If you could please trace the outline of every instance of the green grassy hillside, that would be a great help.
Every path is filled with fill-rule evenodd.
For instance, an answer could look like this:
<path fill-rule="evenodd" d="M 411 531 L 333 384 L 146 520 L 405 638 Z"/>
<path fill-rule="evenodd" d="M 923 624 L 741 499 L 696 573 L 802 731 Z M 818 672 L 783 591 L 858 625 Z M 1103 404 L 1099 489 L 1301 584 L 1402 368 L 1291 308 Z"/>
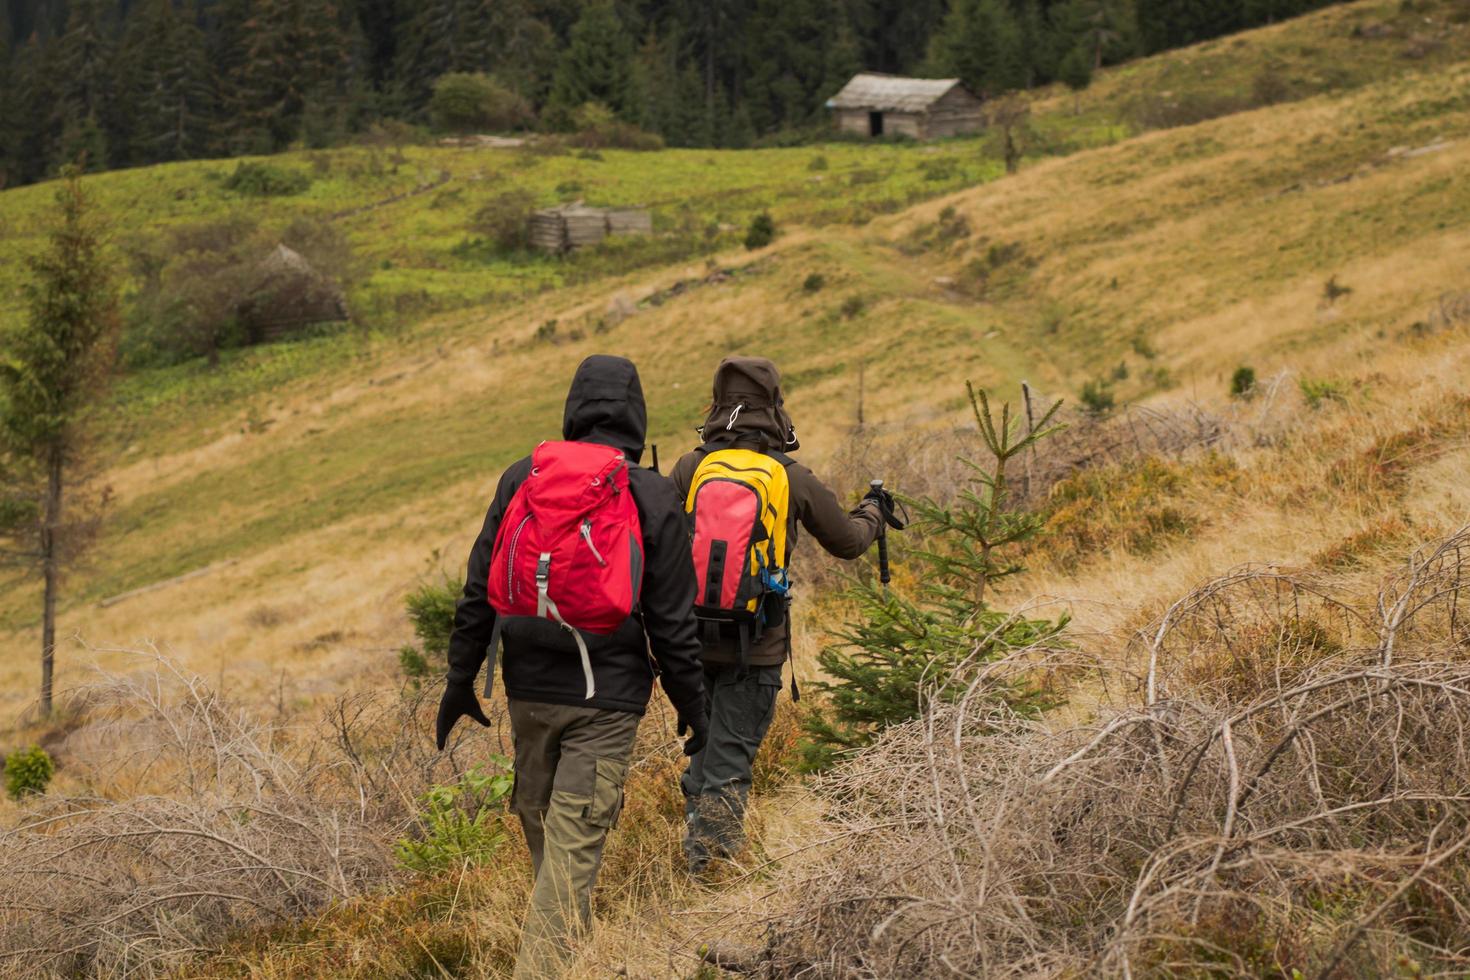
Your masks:
<path fill-rule="evenodd" d="M 840 144 L 792 149 L 546 155 L 530 150 L 365 147 L 274 157 L 269 163 L 310 176 L 299 196 L 242 199 L 222 186 L 235 162 L 183 164 L 88 178 L 120 246 L 175 228 L 244 214 L 272 229 L 303 217 L 340 224 L 367 274 L 349 297 L 365 323 L 333 334 L 130 375 L 119 381 L 104 440 L 116 506 L 90 566 L 71 580 L 63 627 L 97 643 L 156 637 L 198 663 L 262 684 L 281 670 L 322 674 L 305 694 L 334 687 L 338 665 L 389 661 L 402 628 L 397 599 L 439 552 L 456 564 L 500 467 L 556 428 L 566 377 L 585 354 L 610 349 L 637 359 L 649 392 L 653 436 L 668 459 L 691 442 L 714 363 L 730 351 L 762 352 L 783 364 L 812 460 L 819 463 L 855 418 L 857 374 L 864 375 L 867 417 L 894 428 L 948 423 L 967 379 L 996 384 L 1025 379 L 1065 395 L 1094 380 L 1122 399 L 1218 392 L 1241 361 L 1328 373 L 1411 326 L 1451 287 L 1470 229 L 1468 32 L 1454 3 L 1415 6 L 1370 0 L 1104 74 L 1087 94 L 1046 93 L 1036 102 L 1037 147 L 1070 153 L 1032 158 L 1017 177 L 1003 177 L 983 138 L 929 146 Z M 489 256 L 473 244 L 475 211 L 508 188 L 527 188 L 537 200 L 652 204 L 660 234 L 563 260 Z M 1226 90 L 1241 108 L 1263 70 L 1306 79 L 1287 95 L 1308 97 L 1124 139 L 1141 126 L 1137 99 Z M 35 247 L 50 191 L 44 185 L 0 194 L 1 317 L 19 316 L 20 256 Z M 0 683 L 13 707 L 25 703 L 37 605 L 31 587 L 16 582 L 0 600 L 8 667 Z M 784 232 L 773 247 L 749 254 L 734 245 L 757 210 L 770 209 Z M 95 600 L 227 561 L 211 574 L 100 610 Z M 1422 57 L 1404 57 L 1410 35 L 1436 38 Z M 1353 291 L 1330 305 L 1322 297 L 1330 276 Z M 425 193 L 332 218 L 432 183 Z M 1206 84 L 1229 64 L 1229 84 Z"/>

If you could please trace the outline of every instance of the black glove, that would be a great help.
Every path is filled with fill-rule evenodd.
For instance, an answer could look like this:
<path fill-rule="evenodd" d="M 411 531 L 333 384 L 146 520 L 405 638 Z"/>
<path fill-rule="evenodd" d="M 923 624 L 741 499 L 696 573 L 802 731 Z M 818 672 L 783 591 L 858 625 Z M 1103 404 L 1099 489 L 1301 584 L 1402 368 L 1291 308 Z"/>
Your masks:
<path fill-rule="evenodd" d="M 899 519 L 897 515 L 897 504 L 891 492 L 881 487 L 871 487 L 863 499 L 875 501 L 884 520 L 888 526 L 896 530 L 903 530 L 906 526 L 906 522 Z"/>
<path fill-rule="evenodd" d="M 438 713 L 436 726 L 437 748 L 442 751 L 445 747 L 450 733 L 457 721 L 464 716 L 468 716 L 483 726 L 490 727 L 490 722 L 484 713 L 471 683 L 447 682 Z"/>
<path fill-rule="evenodd" d="M 693 714 L 679 713 L 676 735 L 683 738 L 688 732 L 690 734 L 683 746 L 683 753 L 689 758 L 702 751 L 707 743 L 709 731 L 709 712 L 708 701 L 706 698 Z"/>

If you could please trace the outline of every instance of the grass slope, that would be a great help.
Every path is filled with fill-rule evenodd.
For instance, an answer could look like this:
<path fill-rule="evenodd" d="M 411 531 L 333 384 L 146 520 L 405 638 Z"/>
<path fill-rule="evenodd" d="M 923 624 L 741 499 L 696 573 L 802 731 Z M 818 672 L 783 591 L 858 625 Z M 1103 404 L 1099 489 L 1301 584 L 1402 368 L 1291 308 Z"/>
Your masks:
<path fill-rule="evenodd" d="M 1415 11 L 1371 0 L 1108 73 L 1084 96 L 1042 96 L 1037 125 L 1093 140 L 1103 111 L 1123 120 L 1139 87 L 1215 64 L 1268 65 L 1290 50 L 1328 76 L 1345 51 L 1367 52 L 1324 94 L 1038 162 L 1001 181 L 974 141 L 931 146 L 848 146 L 743 152 L 604 153 L 602 160 L 501 151 L 407 148 L 395 175 L 389 150 L 351 149 L 274 160 L 317 175 L 302 197 L 237 202 L 210 179 L 230 165 L 200 162 L 101 176 L 90 181 L 116 217 L 118 237 L 247 209 L 271 223 L 358 206 L 451 173 L 444 187 L 342 220 L 359 252 L 376 267 L 354 302 L 384 311 L 417 289 L 448 310 L 406 328 L 382 321 L 373 329 L 238 353 L 213 372 L 195 364 L 137 375 L 122 382 L 109 481 L 119 503 L 91 568 L 75 577 L 62 628 L 99 643 L 154 637 L 193 666 L 237 685 L 306 699 L 340 688 L 363 669 L 390 664 L 403 630 L 398 599 L 417 576 L 458 561 L 500 467 L 555 430 L 566 377 L 586 353 L 611 349 L 637 360 L 648 390 L 652 433 L 667 460 L 690 444 L 714 362 L 731 351 L 764 353 L 784 365 L 792 406 L 817 463 L 853 422 L 860 369 L 868 418 L 891 428 L 951 422 L 964 379 L 995 385 L 1023 379 L 1066 395 L 1091 378 L 1108 378 L 1121 398 L 1217 392 L 1240 361 L 1330 375 L 1424 317 L 1439 294 L 1456 287 L 1470 233 L 1470 75 L 1460 58 L 1467 36 L 1448 3 Z M 529 186 L 543 201 L 574 194 L 597 203 L 655 202 L 670 236 L 572 260 L 477 260 L 454 254 L 478 205 L 507 186 Z M 735 224 L 769 206 L 788 232 L 763 253 L 717 255 L 735 274 L 710 278 L 705 262 L 671 263 L 657 251 L 670 241 L 686 252 L 711 220 Z M 0 600 L 7 659 L 0 690 L 13 711 L 29 699 L 36 602 L 30 587 L 16 584 Z M 33 247 L 48 189 L 40 186 L 2 194 L 5 293 L 13 297 L 20 254 Z M 213 573 L 99 610 L 94 600 L 227 560 Z M 1434 24 L 1442 44 L 1422 60 L 1399 57 L 1414 17 Z M 890 217 L 872 217 L 921 197 L 982 182 Z M 81 655 L 62 657 L 62 684 L 79 681 Z M 1333 275 L 1353 292 L 1327 305 L 1323 285 Z"/>

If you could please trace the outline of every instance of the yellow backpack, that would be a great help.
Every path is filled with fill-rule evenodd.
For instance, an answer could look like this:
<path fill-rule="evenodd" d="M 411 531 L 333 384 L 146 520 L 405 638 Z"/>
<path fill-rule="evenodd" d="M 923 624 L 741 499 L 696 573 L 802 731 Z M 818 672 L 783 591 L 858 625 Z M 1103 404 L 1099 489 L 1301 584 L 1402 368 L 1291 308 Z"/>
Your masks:
<path fill-rule="evenodd" d="M 697 450 L 704 453 L 691 480 L 685 504 L 692 535 L 697 588 L 695 615 L 716 631 L 720 623 L 736 624 L 741 638 L 742 660 L 764 626 L 777 624 L 784 618 L 789 584 L 786 567 L 789 558 L 790 486 L 786 467 L 792 462 L 787 456 L 740 448 Z"/>

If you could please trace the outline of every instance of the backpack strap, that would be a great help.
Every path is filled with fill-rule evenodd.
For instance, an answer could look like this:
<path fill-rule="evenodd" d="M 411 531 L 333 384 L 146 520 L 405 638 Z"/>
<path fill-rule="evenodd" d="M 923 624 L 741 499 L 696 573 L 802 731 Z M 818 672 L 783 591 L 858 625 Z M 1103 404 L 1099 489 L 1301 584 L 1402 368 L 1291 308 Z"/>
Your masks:
<path fill-rule="evenodd" d="M 498 652 L 501 641 L 502 627 L 504 617 L 497 612 L 495 619 L 486 659 L 486 672 L 483 696 L 487 699 L 491 697 L 493 687 L 495 670 L 498 659 Z"/>
<path fill-rule="evenodd" d="M 793 642 L 792 638 L 793 626 L 790 616 L 788 599 L 788 606 L 786 622 L 785 651 L 785 660 L 791 672 L 790 685 L 793 702 L 799 702 L 801 698 L 800 691 L 796 677 L 793 653 Z"/>
<path fill-rule="evenodd" d="M 537 616 L 551 618 L 569 632 L 574 639 L 579 652 L 586 685 L 585 699 L 590 700 L 595 694 L 594 677 L 586 644 L 579 631 L 566 622 L 548 593 L 550 557 L 550 552 L 542 552 L 539 557 L 536 573 L 536 582 L 538 595 Z"/>

